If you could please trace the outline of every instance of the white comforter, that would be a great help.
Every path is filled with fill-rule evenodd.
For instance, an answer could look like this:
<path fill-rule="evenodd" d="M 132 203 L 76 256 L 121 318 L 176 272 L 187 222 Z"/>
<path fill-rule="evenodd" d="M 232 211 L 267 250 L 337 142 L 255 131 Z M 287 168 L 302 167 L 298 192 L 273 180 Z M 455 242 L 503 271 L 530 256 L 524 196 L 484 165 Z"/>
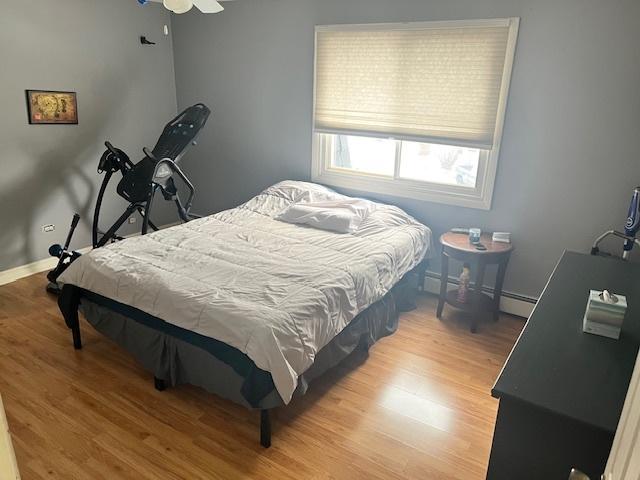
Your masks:
<path fill-rule="evenodd" d="M 75 261 L 60 278 L 61 283 L 72 284 L 136 308 L 178 326 L 224 342 L 244 352 L 258 367 L 271 373 L 277 390 L 285 403 L 289 402 L 296 387 L 298 377 L 313 364 L 316 353 L 346 327 L 356 315 L 381 298 L 409 271 L 425 257 L 431 242 L 431 231 L 395 206 L 377 204 L 355 233 L 342 234 L 276 221 L 275 217 L 297 200 L 312 202 L 338 200 L 347 198 L 322 186 L 301 182 L 286 181 L 273 186 L 239 207 L 185 224 L 143 236 L 135 237 L 97 249 Z"/>

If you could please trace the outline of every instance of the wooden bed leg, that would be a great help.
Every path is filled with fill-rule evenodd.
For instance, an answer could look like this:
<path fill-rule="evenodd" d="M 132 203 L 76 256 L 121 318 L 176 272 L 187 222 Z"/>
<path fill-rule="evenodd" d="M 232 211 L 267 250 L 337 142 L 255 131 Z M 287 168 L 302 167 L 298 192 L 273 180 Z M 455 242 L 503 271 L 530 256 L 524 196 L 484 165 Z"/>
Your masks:
<path fill-rule="evenodd" d="M 156 377 L 154 377 L 154 383 L 155 389 L 161 392 L 165 390 L 166 390 L 166 384 L 164 380 Z"/>
<path fill-rule="evenodd" d="M 269 448 L 271 445 L 271 423 L 269 411 L 264 409 L 260 411 L 261 416 L 260 427 L 260 444 L 265 448 Z"/>

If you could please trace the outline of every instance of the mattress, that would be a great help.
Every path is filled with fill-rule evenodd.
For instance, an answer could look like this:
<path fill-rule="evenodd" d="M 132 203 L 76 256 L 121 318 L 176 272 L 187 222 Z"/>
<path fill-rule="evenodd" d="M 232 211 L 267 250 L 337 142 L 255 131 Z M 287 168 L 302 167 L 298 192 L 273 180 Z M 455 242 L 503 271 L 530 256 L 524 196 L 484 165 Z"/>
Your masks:
<path fill-rule="evenodd" d="M 333 201 L 347 198 L 325 187 L 303 182 L 286 181 L 272 186 L 239 207 L 168 229 L 115 243 L 93 251 L 75 261 L 60 278 L 61 283 L 70 284 L 137 309 L 179 327 L 225 343 L 247 355 L 257 367 L 270 373 L 278 393 L 286 404 L 290 401 L 300 376 L 313 364 L 316 354 L 347 326 L 354 317 L 381 298 L 408 272 L 418 265 L 430 252 L 431 231 L 397 207 L 377 203 L 355 233 L 343 234 L 278 221 L 274 218 L 295 202 Z"/>

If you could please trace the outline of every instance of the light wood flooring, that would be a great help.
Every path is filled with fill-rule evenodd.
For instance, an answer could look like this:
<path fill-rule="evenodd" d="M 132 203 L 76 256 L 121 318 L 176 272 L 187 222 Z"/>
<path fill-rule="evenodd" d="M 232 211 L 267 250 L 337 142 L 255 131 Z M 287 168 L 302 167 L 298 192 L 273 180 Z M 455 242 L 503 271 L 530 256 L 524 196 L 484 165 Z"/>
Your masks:
<path fill-rule="evenodd" d="M 350 479 L 481 479 L 485 477 L 498 402 L 489 395 L 491 387 L 525 322 L 521 319 L 503 315 L 498 323 L 481 323 L 479 334 L 470 335 L 466 316 L 446 306 L 442 322 L 435 317 L 436 298 L 421 296 L 418 310 L 402 315 L 398 332 L 374 345 L 367 359 L 352 358 L 313 384 L 308 394 L 274 413 L 273 446 L 264 450 L 258 443 L 259 415 L 192 386 L 182 386 L 162 392 L 154 391 L 152 377 L 138 366 L 130 356 L 82 321 L 84 349 L 75 352 L 54 300 L 44 292 L 45 276 L 37 275 L 0 287 L 0 387 L 22 479 Z"/>

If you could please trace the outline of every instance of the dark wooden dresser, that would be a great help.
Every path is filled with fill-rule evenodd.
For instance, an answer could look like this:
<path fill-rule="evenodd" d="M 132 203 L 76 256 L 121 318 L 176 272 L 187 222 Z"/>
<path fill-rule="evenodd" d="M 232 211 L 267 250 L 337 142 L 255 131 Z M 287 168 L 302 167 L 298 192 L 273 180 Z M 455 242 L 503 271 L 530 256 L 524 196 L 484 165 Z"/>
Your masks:
<path fill-rule="evenodd" d="M 594 479 L 599 479 L 604 470 L 633 370 L 640 343 L 640 265 L 609 258 L 598 257 L 566 251 L 560 260 L 492 390 L 492 395 L 500 400 L 487 478 L 491 480 L 566 480 L 572 467 L 578 468 Z M 628 308 L 620 339 L 614 340 L 582 332 L 582 322 L 590 289 L 607 290 L 627 296 Z"/>

